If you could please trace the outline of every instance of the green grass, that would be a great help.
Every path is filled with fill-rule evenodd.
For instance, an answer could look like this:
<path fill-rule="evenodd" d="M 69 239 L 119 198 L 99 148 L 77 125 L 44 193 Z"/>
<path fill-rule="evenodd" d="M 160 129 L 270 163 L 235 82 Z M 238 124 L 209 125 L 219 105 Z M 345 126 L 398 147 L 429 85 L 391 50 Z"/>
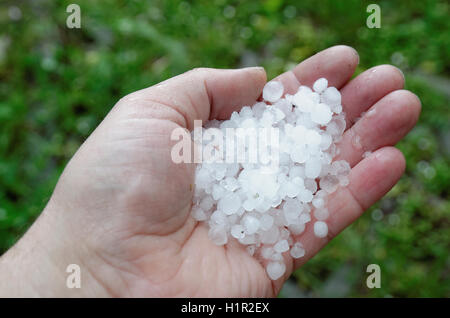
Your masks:
<path fill-rule="evenodd" d="M 450 143 L 449 81 L 450 77 L 450 15 L 448 1 L 379 1 L 382 15 L 381 29 L 368 29 L 365 24 L 369 1 L 289 1 L 277 0 L 255 1 L 93 1 L 77 1 L 82 11 L 82 28 L 78 30 L 65 28 L 66 6 L 73 1 L 1 1 L 0 10 L 0 253 L 8 249 L 25 231 L 44 207 L 64 166 L 80 145 L 121 96 L 156 83 L 192 68 L 200 66 L 226 68 L 263 65 L 271 78 L 312 54 L 335 44 L 346 44 L 355 47 L 361 55 L 357 73 L 377 64 L 394 63 L 405 71 L 407 88 L 415 92 L 422 100 L 423 111 L 417 127 L 398 145 L 407 158 L 406 174 L 389 194 L 294 275 L 297 285 L 310 296 L 350 296 L 361 297 L 388 296 L 450 296 L 450 235 L 449 231 Z M 365 286 L 366 266 L 373 263 L 379 264 L 382 271 L 382 288 L 370 290 Z M 23 18 L 13 22 L 8 16 L 8 8 L 13 5 L 21 8 Z M 344 289 L 335 288 L 336 281 L 343 283 Z M 380 215 L 381 209 L 383 217 L 377 221 L 371 217 Z M 443 82 L 440 89 L 432 88 Z"/>

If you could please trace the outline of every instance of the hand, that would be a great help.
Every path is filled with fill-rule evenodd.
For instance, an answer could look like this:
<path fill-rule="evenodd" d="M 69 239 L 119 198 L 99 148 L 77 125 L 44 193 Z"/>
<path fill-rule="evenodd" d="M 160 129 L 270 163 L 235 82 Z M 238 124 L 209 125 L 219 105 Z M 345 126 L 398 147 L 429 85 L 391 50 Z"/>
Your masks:
<path fill-rule="evenodd" d="M 286 257 L 287 273 L 274 283 L 269 279 L 263 266 L 235 241 L 226 246 L 216 246 L 208 239 L 206 226 L 193 220 L 190 213 L 193 188 L 194 164 L 174 164 L 170 158 L 171 147 L 177 142 L 169 140 L 172 130 L 179 126 L 192 129 L 194 119 L 225 119 L 240 106 L 253 104 L 260 95 L 267 78 L 262 67 L 233 70 L 197 69 L 122 98 L 72 158 L 63 173 L 47 206 L 37 221 L 14 248 L 6 253 L 0 261 L 0 280 L 9 281 L 0 291 L 3 295 L 80 296 L 198 296 L 253 297 L 275 296 L 291 273 L 313 256 L 331 239 L 354 221 L 396 183 L 404 171 L 405 161 L 400 151 L 392 147 L 414 127 L 421 108 L 419 99 L 409 91 L 403 90 L 404 78 L 400 70 L 388 65 L 377 66 L 349 81 L 359 61 L 356 51 L 346 46 L 337 46 L 323 51 L 301 63 L 292 70 L 278 77 L 289 93 L 294 93 L 300 83 L 310 86 L 317 78 L 326 77 L 331 85 L 341 90 L 343 108 L 347 115 L 347 130 L 340 145 L 340 157 L 351 164 L 350 184 L 334 193 L 329 203 L 329 236 L 322 239 L 315 237 L 310 225 L 300 238 L 308 254 L 295 261 Z M 82 289 L 68 289 L 65 285 L 67 264 L 80 264 L 82 277 Z M 362 153 L 372 151 L 371 155 L 362 160 Z"/>

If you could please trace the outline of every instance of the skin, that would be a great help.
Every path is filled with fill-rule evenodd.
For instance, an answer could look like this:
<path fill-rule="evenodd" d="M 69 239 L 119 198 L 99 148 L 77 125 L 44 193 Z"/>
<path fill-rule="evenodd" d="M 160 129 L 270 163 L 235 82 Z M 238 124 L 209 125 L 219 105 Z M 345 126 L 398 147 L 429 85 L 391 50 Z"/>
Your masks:
<path fill-rule="evenodd" d="M 335 192 L 328 205 L 331 214 L 328 220 L 329 236 L 321 239 L 314 237 L 311 225 L 299 237 L 308 253 L 296 261 L 286 255 L 287 273 L 275 282 L 269 279 L 262 264 L 247 254 L 242 246 L 234 242 L 224 247 L 214 245 L 207 236 L 207 228 L 190 218 L 194 166 L 190 164 L 174 164 L 170 158 L 170 149 L 177 142 L 169 140 L 172 130 L 180 126 L 192 129 L 194 119 L 225 119 L 242 105 L 252 105 L 258 98 L 266 81 L 266 73 L 261 67 L 236 70 L 196 69 L 122 98 L 71 159 L 60 178 L 52 196 L 43 212 L 23 237 L 0 260 L 0 296 L 57 296 L 194 297 L 275 297 L 289 275 L 312 257 L 335 236 L 358 218 L 361 214 L 394 186 L 404 172 L 405 160 L 402 154 L 393 146 L 413 128 L 419 116 L 421 105 L 416 95 L 403 89 L 404 78 L 400 70 L 388 65 L 375 66 L 349 81 L 360 59 L 355 50 L 346 46 L 336 46 L 320 52 L 278 77 L 289 93 L 295 92 L 300 83 L 310 86 L 317 78 L 324 77 L 342 92 L 342 104 L 347 116 L 347 128 L 340 146 L 340 159 L 348 160 L 352 167 L 349 186 Z M 66 288 L 67 266 L 73 263 L 80 265 L 82 286 L 79 290 Z M 367 151 L 372 153 L 363 159 L 362 154 Z"/>

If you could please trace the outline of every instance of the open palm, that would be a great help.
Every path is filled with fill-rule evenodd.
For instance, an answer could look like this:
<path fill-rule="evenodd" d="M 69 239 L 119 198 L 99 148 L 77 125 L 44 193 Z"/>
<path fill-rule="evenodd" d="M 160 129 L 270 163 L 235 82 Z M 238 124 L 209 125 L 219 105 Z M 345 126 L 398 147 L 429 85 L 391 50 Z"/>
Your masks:
<path fill-rule="evenodd" d="M 72 253 L 85 270 L 88 289 L 83 291 L 90 295 L 139 296 L 198 296 L 253 297 L 275 296 L 290 273 L 316 254 L 329 240 L 358 218 L 367 208 L 379 199 L 398 181 L 404 170 L 405 162 L 401 153 L 392 146 L 408 133 L 417 120 L 421 108 L 419 99 L 411 92 L 403 90 L 404 80 L 402 73 L 392 66 L 382 65 L 368 70 L 350 81 L 359 60 L 356 52 L 347 46 L 337 46 L 323 51 L 301 63 L 291 71 L 282 74 L 276 79 L 283 83 L 288 93 L 295 93 L 300 84 L 311 86 L 316 79 L 324 77 L 334 86 L 341 90 L 343 107 L 347 117 L 347 128 L 340 146 L 340 158 L 348 161 L 352 168 L 349 185 L 334 192 L 329 202 L 328 237 L 320 239 L 313 235 L 312 226 L 307 226 L 300 238 L 308 254 L 296 261 L 286 255 L 287 273 L 275 282 L 269 279 L 262 264 L 247 254 L 244 247 L 233 240 L 226 246 L 216 246 L 208 239 L 206 226 L 193 220 L 190 213 L 193 190 L 194 164 L 174 164 L 169 154 L 175 141 L 170 140 L 171 131 L 179 126 L 192 129 L 194 119 L 225 119 L 241 106 L 253 104 L 260 95 L 266 80 L 265 72 L 260 68 L 232 70 L 196 69 L 149 88 L 131 94 L 121 99 L 72 159 L 66 168 L 45 211 L 37 224 L 48 223 L 67 241 L 77 242 Z M 368 151 L 372 153 L 363 159 L 362 155 Z"/>

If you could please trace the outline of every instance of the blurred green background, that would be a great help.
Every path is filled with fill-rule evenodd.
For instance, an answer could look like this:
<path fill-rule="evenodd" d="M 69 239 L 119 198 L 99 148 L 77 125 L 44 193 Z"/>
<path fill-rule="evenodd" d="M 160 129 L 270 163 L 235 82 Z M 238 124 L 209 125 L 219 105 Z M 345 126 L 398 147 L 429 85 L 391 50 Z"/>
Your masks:
<path fill-rule="evenodd" d="M 450 296 L 450 234 L 449 230 L 450 144 L 450 14 L 448 1 L 377 1 L 381 8 L 381 29 L 370 29 L 366 27 L 368 1 L 287 1 L 281 0 L 247 1 L 207 0 L 199 1 L 75 1 L 81 8 L 82 29 L 67 29 L 66 24 L 66 6 L 74 1 L 42 0 L 38 1 L 2 0 L 0 10 L 0 254 L 7 250 L 26 230 L 44 207 L 60 174 L 68 160 L 121 96 L 156 83 L 192 68 L 201 66 L 224 68 L 263 65 L 271 78 L 318 51 L 337 44 L 351 45 L 359 51 L 361 61 L 357 73 L 377 64 L 391 63 L 401 68 L 406 76 L 406 87 L 422 98 L 423 110 L 418 125 L 398 146 L 408 159 L 406 173 L 392 191 L 292 277 L 281 292 L 281 297 L 347 297 L 411 297 Z M 381 289 L 368 289 L 365 285 L 367 264 L 379 264 L 382 272 Z"/>

